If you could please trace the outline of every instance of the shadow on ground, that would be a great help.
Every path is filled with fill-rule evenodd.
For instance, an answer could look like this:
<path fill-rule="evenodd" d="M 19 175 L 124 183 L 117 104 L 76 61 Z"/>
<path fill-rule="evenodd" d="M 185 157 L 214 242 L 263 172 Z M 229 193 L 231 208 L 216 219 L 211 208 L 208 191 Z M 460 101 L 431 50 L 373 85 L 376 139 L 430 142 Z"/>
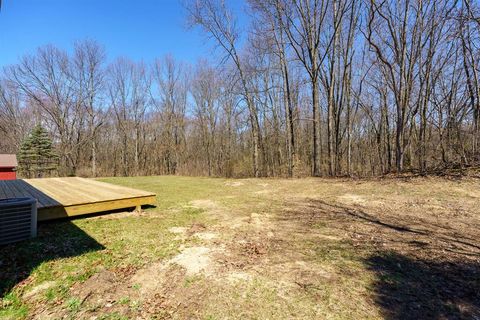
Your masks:
<path fill-rule="evenodd" d="M 43 263 L 54 259 L 72 257 L 77 256 L 92 251 L 101 250 L 105 248 L 94 239 L 70 221 L 61 221 L 63 222 L 44 223 L 39 225 L 38 233 L 38 237 L 33 239 L 0 247 L 0 299 L 11 290 L 11 288 L 25 280 L 36 267 Z"/>
<path fill-rule="evenodd" d="M 392 253 L 374 255 L 365 260 L 369 269 L 375 272 L 376 276 L 373 286 L 375 293 L 375 300 L 386 319 L 480 319 L 480 264 L 468 262 L 440 262 L 424 261 L 403 256 L 392 252 Z"/>
<path fill-rule="evenodd" d="M 454 218 L 462 223 L 462 228 L 452 227 L 449 220 L 427 215 L 420 209 L 418 216 L 414 212 L 404 213 L 331 203 L 316 198 L 289 208 L 278 220 L 286 226 L 297 226 L 298 231 L 306 233 L 315 232 L 315 228 L 339 237 L 338 243 L 345 247 L 340 249 L 354 252 L 354 258 L 362 261 L 368 271 L 373 272 L 372 297 L 384 318 L 393 320 L 408 319 L 471 319 L 480 320 L 480 244 L 478 238 L 478 226 L 467 216 Z M 318 246 L 326 246 L 323 242 Z"/>

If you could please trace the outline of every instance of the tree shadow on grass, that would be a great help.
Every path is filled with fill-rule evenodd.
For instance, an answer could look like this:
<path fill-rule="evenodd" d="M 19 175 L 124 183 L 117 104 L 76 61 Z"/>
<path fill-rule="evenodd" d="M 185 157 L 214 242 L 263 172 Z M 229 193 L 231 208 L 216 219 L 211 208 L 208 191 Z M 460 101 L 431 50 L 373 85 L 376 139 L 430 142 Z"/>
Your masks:
<path fill-rule="evenodd" d="M 373 272 L 374 277 L 371 295 L 375 303 L 379 307 L 384 318 L 393 320 L 408 319 L 469 319 L 480 320 L 480 245 L 478 241 L 478 224 L 467 216 L 457 217 L 457 222 L 463 222 L 462 228 L 451 227 L 449 220 L 436 218 L 422 212 L 408 215 L 397 211 L 376 210 L 338 204 L 315 199 L 303 202 L 296 208 L 287 210 L 278 220 L 286 225 L 296 225 L 304 234 L 315 230 L 315 228 L 337 234 L 343 238 L 343 244 L 350 246 L 365 265 L 368 270 Z"/>
<path fill-rule="evenodd" d="M 33 270 L 41 264 L 55 259 L 73 257 L 93 251 L 102 250 L 106 248 L 70 221 L 40 223 L 38 230 L 38 237 L 30 240 L 4 246 L 0 246 L 0 298 L 2 298 L 16 285 L 27 279 Z"/>
<path fill-rule="evenodd" d="M 407 257 L 397 253 L 391 252 L 389 253 L 373 255 L 366 260 L 366 264 L 377 276 L 373 286 L 375 293 L 375 301 L 381 308 L 386 319 L 480 319 L 480 263 L 464 261 L 449 262 L 445 261 L 439 262 L 425 261 Z"/>

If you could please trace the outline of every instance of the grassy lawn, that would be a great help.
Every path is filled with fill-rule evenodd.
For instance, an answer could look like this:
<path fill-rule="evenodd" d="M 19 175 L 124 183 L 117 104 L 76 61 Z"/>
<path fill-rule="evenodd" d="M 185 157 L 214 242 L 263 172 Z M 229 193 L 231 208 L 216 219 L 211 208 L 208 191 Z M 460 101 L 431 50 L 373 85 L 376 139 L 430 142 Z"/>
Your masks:
<path fill-rule="evenodd" d="M 163 177 L 106 178 L 101 181 L 157 192 L 157 205 L 140 214 L 121 212 L 101 216 L 41 224 L 37 239 L 0 248 L 0 319 L 44 318 L 91 319 L 186 319 L 346 319 L 471 318 L 480 317 L 480 241 L 477 233 L 480 228 L 480 181 L 466 179 L 457 181 L 434 178 L 366 181 L 311 179 L 252 179 L 234 180 L 167 176 Z"/>

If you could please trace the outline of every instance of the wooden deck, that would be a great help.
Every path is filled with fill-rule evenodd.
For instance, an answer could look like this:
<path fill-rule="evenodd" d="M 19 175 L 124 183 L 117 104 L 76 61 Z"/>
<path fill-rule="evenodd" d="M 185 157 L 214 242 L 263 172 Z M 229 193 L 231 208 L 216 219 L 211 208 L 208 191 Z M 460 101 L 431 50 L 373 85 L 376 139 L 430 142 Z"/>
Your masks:
<path fill-rule="evenodd" d="M 156 195 L 150 192 L 124 187 L 88 179 L 73 177 L 67 178 L 52 178 L 0 181 L 0 199 L 4 198 L 23 197 L 32 197 L 37 199 L 38 216 L 38 220 L 41 221 L 107 211 L 125 208 L 137 207 L 143 205 L 153 205 L 156 200 Z"/>

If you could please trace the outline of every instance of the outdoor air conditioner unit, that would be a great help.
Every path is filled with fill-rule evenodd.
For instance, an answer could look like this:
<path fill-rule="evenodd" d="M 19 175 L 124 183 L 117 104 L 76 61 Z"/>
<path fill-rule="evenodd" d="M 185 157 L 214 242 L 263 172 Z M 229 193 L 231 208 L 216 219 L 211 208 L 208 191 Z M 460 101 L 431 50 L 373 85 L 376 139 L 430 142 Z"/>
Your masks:
<path fill-rule="evenodd" d="M 11 243 L 35 237 L 37 232 L 37 210 L 36 206 L 37 200 L 33 198 L 11 198 L 7 199 L 0 199 L 0 245 Z"/>

